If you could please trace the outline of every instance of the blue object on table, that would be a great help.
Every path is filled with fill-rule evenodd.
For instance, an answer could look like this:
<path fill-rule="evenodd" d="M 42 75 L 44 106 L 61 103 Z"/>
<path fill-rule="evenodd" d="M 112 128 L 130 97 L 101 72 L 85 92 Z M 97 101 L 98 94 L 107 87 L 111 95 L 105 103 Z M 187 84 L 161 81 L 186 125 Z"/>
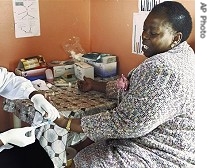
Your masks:
<path fill-rule="evenodd" d="M 31 81 L 33 81 L 39 79 L 46 80 L 46 75 L 44 73 L 43 75 L 33 76 L 26 76 L 25 78 Z"/>

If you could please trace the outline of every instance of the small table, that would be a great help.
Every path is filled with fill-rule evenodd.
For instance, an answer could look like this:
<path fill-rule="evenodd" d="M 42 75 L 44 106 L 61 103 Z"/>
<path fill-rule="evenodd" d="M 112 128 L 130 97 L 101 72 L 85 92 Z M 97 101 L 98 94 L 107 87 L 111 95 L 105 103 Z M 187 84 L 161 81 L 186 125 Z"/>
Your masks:
<path fill-rule="evenodd" d="M 54 86 L 49 90 L 43 92 L 49 97 L 49 101 L 54 105 L 61 114 L 67 117 L 71 117 L 80 118 L 86 115 L 90 115 L 106 111 L 112 109 L 117 106 L 117 101 L 112 99 L 107 99 L 105 94 L 100 92 L 92 91 L 84 93 L 79 91 L 76 84 L 71 87 L 56 87 Z M 66 147 L 75 144 L 85 138 L 84 134 L 80 134 L 72 132 L 69 132 L 53 123 L 41 127 L 36 130 L 36 137 L 39 141 L 42 146 L 46 151 L 49 155 L 53 162 L 56 168 L 61 168 L 66 166 Z M 39 118 L 43 119 L 40 114 L 40 113 L 35 110 L 31 101 L 29 100 L 14 100 L 4 99 L 3 106 L 3 110 L 10 112 L 14 112 L 17 117 L 21 119 L 21 120 L 30 124 L 33 124 L 35 118 L 39 120 Z"/>

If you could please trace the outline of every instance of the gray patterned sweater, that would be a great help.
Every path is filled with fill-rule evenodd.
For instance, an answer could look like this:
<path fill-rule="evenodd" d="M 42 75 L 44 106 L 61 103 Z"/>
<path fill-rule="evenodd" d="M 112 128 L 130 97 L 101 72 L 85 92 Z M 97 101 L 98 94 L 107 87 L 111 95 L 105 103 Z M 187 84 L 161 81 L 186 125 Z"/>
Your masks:
<path fill-rule="evenodd" d="M 186 42 L 184 42 L 167 52 L 159 54 L 147 59 L 134 70 L 131 75 L 129 89 L 122 94 L 122 98 L 120 104 L 114 109 L 108 112 L 103 112 L 95 115 L 83 117 L 81 122 L 85 135 L 95 142 L 78 153 L 74 159 L 76 167 L 105 168 L 170 168 L 189 168 L 194 167 L 195 163 L 194 155 L 195 153 L 195 129 L 194 114 L 195 110 L 194 83 L 194 52 Z M 114 82 L 107 83 L 107 96 L 117 96 Z"/>

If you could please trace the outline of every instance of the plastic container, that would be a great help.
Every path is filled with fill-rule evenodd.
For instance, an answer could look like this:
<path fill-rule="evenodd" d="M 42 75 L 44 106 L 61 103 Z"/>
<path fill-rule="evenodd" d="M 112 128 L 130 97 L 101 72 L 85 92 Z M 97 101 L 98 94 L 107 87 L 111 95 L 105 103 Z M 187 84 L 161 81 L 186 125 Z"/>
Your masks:
<path fill-rule="evenodd" d="M 46 74 L 46 78 L 49 83 L 51 83 L 55 80 L 54 79 L 53 73 L 51 69 L 46 69 L 45 74 Z"/>

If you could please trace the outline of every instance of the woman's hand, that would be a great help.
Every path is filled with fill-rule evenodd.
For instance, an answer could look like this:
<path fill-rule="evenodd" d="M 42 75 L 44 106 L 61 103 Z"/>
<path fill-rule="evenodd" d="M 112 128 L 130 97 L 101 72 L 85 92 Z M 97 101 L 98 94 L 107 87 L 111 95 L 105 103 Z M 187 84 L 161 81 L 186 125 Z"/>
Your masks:
<path fill-rule="evenodd" d="M 84 77 L 83 79 L 85 80 L 81 80 L 77 82 L 78 88 L 80 91 L 85 92 L 92 90 L 93 90 L 94 80 L 90 78 Z"/>

